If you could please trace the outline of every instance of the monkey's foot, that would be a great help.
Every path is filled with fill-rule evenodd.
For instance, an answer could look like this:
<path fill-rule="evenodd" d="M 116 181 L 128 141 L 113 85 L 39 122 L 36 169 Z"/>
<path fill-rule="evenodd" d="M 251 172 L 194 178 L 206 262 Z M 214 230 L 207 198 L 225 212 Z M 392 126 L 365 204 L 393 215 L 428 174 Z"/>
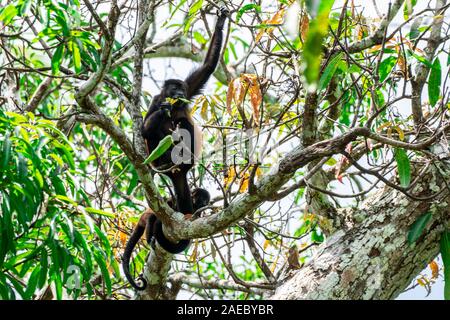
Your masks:
<path fill-rule="evenodd" d="M 174 168 L 170 171 L 173 173 L 175 173 L 181 171 L 181 170 L 178 166 Z"/>
<path fill-rule="evenodd" d="M 190 220 L 193 215 L 191 214 L 185 214 L 184 217 L 185 220 Z"/>

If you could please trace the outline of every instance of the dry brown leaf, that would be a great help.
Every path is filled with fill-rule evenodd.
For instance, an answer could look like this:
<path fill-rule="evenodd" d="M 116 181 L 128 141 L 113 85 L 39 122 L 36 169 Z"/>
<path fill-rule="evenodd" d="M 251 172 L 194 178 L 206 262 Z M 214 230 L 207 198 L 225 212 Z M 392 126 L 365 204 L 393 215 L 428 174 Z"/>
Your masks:
<path fill-rule="evenodd" d="M 288 259 L 287 257 L 288 263 L 290 268 L 295 269 L 300 269 L 301 266 L 299 262 L 299 255 L 298 250 L 296 245 L 295 245 L 289 249 L 288 254 Z"/>
<path fill-rule="evenodd" d="M 430 268 L 432 272 L 432 279 L 437 279 L 439 275 L 439 267 L 437 263 L 433 260 L 429 265 Z"/>
<path fill-rule="evenodd" d="M 234 101 L 237 107 L 241 106 L 245 96 L 246 86 L 247 84 L 244 82 L 243 84 L 242 77 L 235 79 L 234 83 L 233 81 L 234 91 Z"/>
<path fill-rule="evenodd" d="M 258 124 L 260 118 L 259 107 L 262 101 L 262 96 L 260 88 L 258 81 L 254 81 L 256 82 L 253 82 L 249 89 L 250 96 L 251 100 L 251 103 L 253 110 L 255 120 L 255 124 Z"/>
<path fill-rule="evenodd" d="M 210 247 L 211 249 L 211 255 L 214 260 L 216 257 L 216 249 L 214 245 L 212 243 Z"/>
<path fill-rule="evenodd" d="M 262 23 L 265 24 L 275 25 L 278 24 L 282 24 L 283 20 L 283 17 L 285 13 L 285 9 L 281 9 L 273 16 L 269 19 L 263 21 Z M 273 32 L 274 27 L 270 27 L 268 28 L 264 28 L 259 31 L 255 39 L 256 43 L 258 43 L 264 34 L 267 33 L 269 34 Z"/>
<path fill-rule="evenodd" d="M 309 28 L 309 18 L 306 12 L 307 11 L 303 11 L 301 15 L 299 26 L 300 35 L 302 42 L 305 42 Z"/>
<path fill-rule="evenodd" d="M 250 94 L 250 100 L 252 107 L 254 116 L 255 124 L 258 126 L 260 113 L 259 112 L 259 107 L 262 101 L 262 95 L 257 75 L 253 74 L 241 74 L 242 79 L 241 83 L 245 83 L 243 90 L 244 92 L 247 87 Z"/>
<path fill-rule="evenodd" d="M 403 55 L 399 55 L 397 63 L 399 68 L 401 72 L 403 77 L 407 77 L 407 65 L 405 59 Z"/>
<path fill-rule="evenodd" d="M 270 19 L 269 19 L 267 23 L 270 24 L 281 24 L 283 21 L 283 17 L 285 13 L 285 9 L 281 9 Z"/>

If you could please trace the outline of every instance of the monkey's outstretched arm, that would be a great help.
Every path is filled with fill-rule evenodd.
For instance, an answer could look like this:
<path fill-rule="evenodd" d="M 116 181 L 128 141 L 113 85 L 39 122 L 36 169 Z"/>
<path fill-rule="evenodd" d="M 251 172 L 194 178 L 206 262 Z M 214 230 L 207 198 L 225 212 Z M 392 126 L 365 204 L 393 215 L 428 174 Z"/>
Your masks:
<path fill-rule="evenodd" d="M 223 8 L 219 12 L 217 21 L 215 27 L 214 33 L 212 37 L 210 45 L 204 61 L 202 65 L 188 76 L 185 80 L 187 84 L 188 88 L 187 97 L 189 99 L 198 94 L 204 86 L 215 69 L 217 65 L 220 56 L 222 44 L 223 34 L 223 29 L 226 18 L 229 13 L 227 9 Z"/>

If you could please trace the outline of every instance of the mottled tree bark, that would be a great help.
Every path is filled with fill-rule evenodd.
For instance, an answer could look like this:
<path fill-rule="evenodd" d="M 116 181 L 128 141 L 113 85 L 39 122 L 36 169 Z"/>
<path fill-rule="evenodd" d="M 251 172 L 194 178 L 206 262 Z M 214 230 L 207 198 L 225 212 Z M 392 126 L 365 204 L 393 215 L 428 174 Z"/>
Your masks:
<path fill-rule="evenodd" d="M 433 259 L 438 255 L 440 237 L 450 218 L 450 195 L 446 183 L 449 179 L 450 165 L 431 166 L 427 173 L 414 188 L 414 194 L 420 197 L 425 197 L 443 190 L 439 196 L 431 201 L 414 201 L 399 192 L 386 187 L 367 199 L 359 209 L 348 208 L 337 212 L 343 222 L 342 228 L 331 236 L 321 246 L 313 260 L 299 270 L 293 271 L 277 289 L 271 299 L 394 299 L 408 286 L 416 275 Z M 431 218 L 419 239 L 413 244 L 408 243 L 407 236 L 412 224 L 422 215 L 431 212 Z"/>

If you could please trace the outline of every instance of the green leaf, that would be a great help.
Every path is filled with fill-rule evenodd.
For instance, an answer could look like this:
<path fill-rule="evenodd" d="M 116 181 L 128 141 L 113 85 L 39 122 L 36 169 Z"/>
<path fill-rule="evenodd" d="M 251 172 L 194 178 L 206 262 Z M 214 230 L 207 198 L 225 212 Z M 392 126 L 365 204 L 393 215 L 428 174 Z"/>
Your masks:
<path fill-rule="evenodd" d="M 314 18 L 315 18 L 321 15 L 323 16 L 327 16 L 328 18 L 328 15 L 334 3 L 334 0 L 306 0 L 305 2 L 308 13 Z"/>
<path fill-rule="evenodd" d="M 200 32 L 196 31 L 193 34 L 195 40 L 200 44 L 202 44 L 202 45 L 207 43 L 207 41 Z"/>
<path fill-rule="evenodd" d="M 428 91 L 430 105 L 434 107 L 439 99 L 440 95 L 441 87 L 441 67 L 439 58 L 438 57 L 434 60 L 432 69 L 431 70 L 428 81 Z"/>
<path fill-rule="evenodd" d="M 445 300 L 450 300 L 450 231 L 446 231 L 442 234 L 440 244 L 440 251 L 444 267 L 444 283 L 445 281 L 444 290 L 444 296 Z"/>
<path fill-rule="evenodd" d="M 418 60 L 420 62 L 424 64 L 428 67 L 431 68 L 433 68 L 433 65 L 425 58 L 409 50 L 408 49 L 408 54 L 412 56 Z"/>
<path fill-rule="evenodd" d="M 113 213 L 104 211 L 102 210 L 90 207 L 86 207 L 85 209 L 88 213 L 95 214 L 112 218 L 116 217 L 115 216 Z"/>
<path fill-rule="evenodd" d="M 2 152 L 1 156 L 0 154 L 1 159 L 0 166 L 0 172 L 4 170 L 8 169 L 8 164 L 10 159 L 11 153 L 11 147 L 10 132 L 7 132 L 4 137 Z"/>
<path fill-rule="evenodd" d="M 111 280 L 109 272 L 107 266 L 105 262 L 105 259 L 101 253 L 97 251 L 94 253 L 94 257 L 100 268 L 102 273 L 104 282 L 105 282 L 108 293 L 111 294 Z"/>
<path fill-rule="evenodd" d="M 407 236 L 408 243 L 411 244 L 415 243 L 421 235 L 426 226 L 430 219 L 431 219 L 432 215 L 430 212 L 428 212 L 417 218 L 417 219 L 413 224 L 410 229 Z"/>
<path fill-rule="evenodd" d="M 328 31 L 329 14 L 331 10 L 334 0 L 321 0 L 317 13 L 317 17 L 310 22 L 310 24 L 303 52 L 303 59 L 305 66 L 304 75 L 308 84 L 313 85 L 317 83 L 319 76 L 322 51 L 322 43 Z M 314 16 L 316 15 L 312 14 L 310 15 Z"/>
<path fill-rule="evenodd" d="M 58 13 L 55 17 L 55 18 L 58 23 L 62 28 L 63 32 L 63 35 L 66 37 L 70 36 L 70 30 L 65 17 L 64 18 L 64 14 L 62 12 L 58 12 Z"/>
<path fill-rule="evenodd" d="M 76 73 L 81 71 L 81 60 L 80 49 L 78 45 L 74 40 L 72 43 L 72 47 L 73 61 Z"/>
<path fill-rule="evenodd" d="M 397 61 L 397 57 L 391 56 L 381 62 L 379 68 L 379 72 L 380 82 L 383 82 L 388 76 L 391 72 Z"/>
<path fill-rule="evenodd" d="M 341 52 L 331 59 L 324 71 L 319 81 L 318 88 L 319 91 L 324 89 L 326 88 L 333 77 L 335 73 L 344 54 L 345 53 Z"/>
<path fill-rule="evenodd" d="M 58 46 L 53 55 L 51 62 L 52 74 L 56 74 L 61 64 L 62 59 L 64 52 L 64 45 L 59 45 L 61 46 Z"/>
<path fill-rule="evenodd" d="M 404 10 L 403 15 L 404 13 L 404 19 L 407 20 L 408 20 L 410 16 L 413 12 L 413 9 L 417 2 L 417 0 L 406 0 L 404 6 Z"/>
<path fill-rule="evenodd" d="M 333 158 L 331 158 L 327 160 L 325 164 L 329 166 L 333 166 L 333 165 L 337 164 L 337 160 Z"/>
<path fill-rule="evenodd" d="M 4 8 L 1 12 L 0 17 L 0 21 L 3 21 L 4 26 L 5 25 L 9 24 L 14 17 L 18 14 L 18 10 L 17 9 L 13 4 L 10 4 Z"/>
<path fill-rule="evenodd" d="M 255 10 L 256 12 L 261 13 L 261 8 L 259 5 L 255 4 L 246 4 L 240 9 L 239 10 L 236 16 L 236 22 L 239 22 L 240 19 L 244 13 L 251 10 Z"/>
<path fill-rule="evenodd" d="M 161 156 L 170 148 L 173 143 L 172 135 L 168 135 L 160 141 L 158 145 L 144 162 L 144 164 L 147 164 L 152 162 L 157 159 Z"/>
<path fill-rule="evenodd" d="M 45 248 L 41 250 L 40 265 L 41 265 L 39 279 L 38 283 L 38 287 L 42 289 L 45 284 L 47 279 L 48 267 L 48 255 L 46 250 Z"/>
<path fill-rule="evenodd" d="M 318 16 L 324 16 L 328 17 L 331 10 L 334 4 L 335 0 L 320 0 L 320 3 L 318 11 Z"/>
<path fill-rule="evenodd" d="M 56 294 L 56 299 L 58 300 L 62 300 L 63 294 L 63 289 L 61 275 L 58 271 L 57 271 L 53 273 L 54 282 Z"/>
<path fill-rule="evenodd" d="M 191 24 L 194 20 L 195 16 L 190 16 L 184 23 L 183 32 L 186 33 L 187 33 L 191 26 Z"/>
<path fill-rule="evenodd" d="M 93 269 L 92 258 L 91 259 L 92 254 L 82 234 L 76 230 L 75 231 L 75 237 L 77 245 L 81 245 L 81 246 L 83 250 L 83 254 L 85 261 L 87 277 L 90 277 Z"/>
<path fill-rule="evenodd" d="M 195 14 L 202 6 L 203 2 L 203 0 L 198 0 L 194 3 L 193 3 L 189 10 L 189 16 L 191 16 Z"/>
<path fill-rule="evenodd" d="M 311 233 L 311 241 L 315 243 L 322 243 L 324 240 L 324 236 L 321 232 L 320 234 L 315 230 L 314 229 Z"/>
<path fill-rule="evenodd" d="M 399 148 L 395 150 L 395 159 L 397 163 L 398 172 L 399 176 L 400 183 L 402 187 L 406 187 L 409 186 L 411 179 L 411 174 L 410 161 L 407 155 L 405 150 Z"/>
<path fill-rule="evenodd" d="M 39 277 L 40 271 L 41 268 L 38 264 L 34 269 L 29 278 L 28 281 L 26 290 L 24 294 L 24 298 L 27 299 L 31 299 L 33 294 L 35 292 Z"/>
<path fill-rule="evenodd" d="M 424 17 L 420 17 L 416 18 L 411 26 L 411 27 L 410 31 L 409 36 L 411 40 L 418 38 L 420 36 L 420 32 L 419 29 L 421 25 L 423 18 Z"/>

